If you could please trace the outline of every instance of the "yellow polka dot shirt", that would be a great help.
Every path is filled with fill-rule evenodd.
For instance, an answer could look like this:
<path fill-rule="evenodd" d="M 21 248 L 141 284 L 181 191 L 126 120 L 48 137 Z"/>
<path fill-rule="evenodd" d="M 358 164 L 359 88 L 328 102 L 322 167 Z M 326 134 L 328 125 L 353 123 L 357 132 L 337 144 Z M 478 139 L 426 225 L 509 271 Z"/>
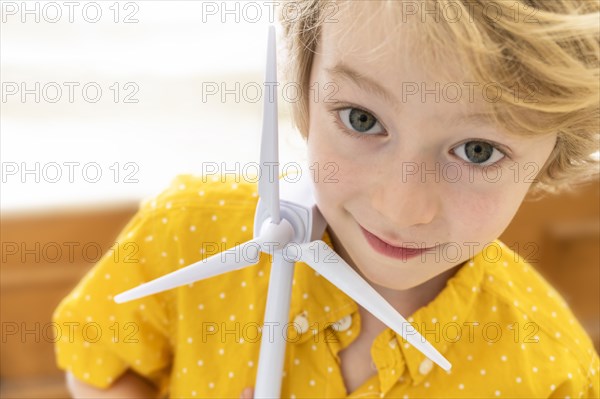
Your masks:
<path fill-rule="evenodd" d="M 195 176 L 179 176 L 165 192 L 142 203 L 140 209 L 119 236 L 115 245 L 61 302 L 52 316 L 61 333 L 55 345 L 57 366 L 70 371 L 80 380 L 100 388 L 107 388 L 129 369 L 151 381 L 163 395 L 173 398 L 238 398 L 243 389 L 255 384 L 263 318 L 270 271 L 270 256 L 262 254 L 259 264 L 123 304 L 113 302 L 114 295 L 252 239 L 254 214 L 257 201 L 257 185 L 234 177 L 211 179 Z M 347 392 L 342 377 L 338 353 L 352 343 L 362 331 L 357 304 L 301 261 L 295 265 L 291 304 L 287 342 L 282 388 L 282 398 L 488 398 L 599 397 L 599 360 L 592 343 L 559 294 L 534 269 L 498 240 L 463 264 L 434 300 L 406 318 L 454 365 L 450 371 L 444 371 L 388 328 L 375 338 L 371 348 L 372 377 L 354 392 Z M 333 249 L 327 231 L 322 238 Z"/>

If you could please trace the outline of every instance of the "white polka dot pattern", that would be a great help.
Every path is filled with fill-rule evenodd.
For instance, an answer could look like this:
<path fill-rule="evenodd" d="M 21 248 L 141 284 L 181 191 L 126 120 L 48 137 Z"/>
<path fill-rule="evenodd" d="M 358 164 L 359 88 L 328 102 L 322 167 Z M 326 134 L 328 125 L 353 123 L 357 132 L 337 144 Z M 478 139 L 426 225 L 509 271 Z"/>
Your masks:
<path fill-rule="evenodd" d="M 103 258 L 59 305 L 52 318 L 66 332 L 75 323 L 70 335 L 63 334 L 54 346 L 58 366 L 86 383 L 101 388 L 109 387 L 129 368 L 151 381 L 160 391 L 172 397 L 239 397 L 243 388 L 254 385 L 261 336 L 270 332 L 262 320 L 270 267 L 268 257 L 261 257 L 261 264 L 124 304 L 114 304 L 113 297 L 118 293 L 251 239 L 257 184 L 227 180 L 223 182 L 186 175 L 174 181 L 170 189 L 146 202 L 118 238 L 113 256 Z M 532 268 L 499 241 L 495 241 L 502 255 L 493 261 L 479 254 L 468 260 L 429 305 L 406 317 L 454 366 L 446 373 L 388 328 L 374 338 L 370 351 L 373 376 L 351 395 L 356 398 L 491 397 L 598 397 L 599 359 L 589 339 L 558 293 Z M 342 349 L 352 350 L 354 341 L 362 335 L 358 305 L 307 266 L 297 262 L 295 269 L 288 334 L 288 355 L 284 373 L 282 397 L 347 397 L 338 355 Z M 322 238 L 331 246 L 328 234 Z"/>

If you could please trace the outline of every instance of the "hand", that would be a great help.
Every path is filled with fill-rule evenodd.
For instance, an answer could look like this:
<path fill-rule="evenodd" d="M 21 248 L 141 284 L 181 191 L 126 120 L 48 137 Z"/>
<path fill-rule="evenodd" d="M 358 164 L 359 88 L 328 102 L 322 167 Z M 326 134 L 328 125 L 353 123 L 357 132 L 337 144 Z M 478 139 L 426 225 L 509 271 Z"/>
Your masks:
<path fill-rule="evenodd" d="M 253 399 L 254 392 L 253 388 L 252 388 L 249 387 L 244 389 L 240 397 L 240 399 Z"/>

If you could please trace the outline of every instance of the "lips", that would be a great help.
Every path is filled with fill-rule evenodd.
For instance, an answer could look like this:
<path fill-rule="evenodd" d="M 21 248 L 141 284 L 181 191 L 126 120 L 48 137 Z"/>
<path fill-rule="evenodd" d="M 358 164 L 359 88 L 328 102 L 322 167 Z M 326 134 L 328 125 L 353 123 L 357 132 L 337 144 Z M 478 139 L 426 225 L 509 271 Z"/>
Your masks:
<path fill-rule="evenodd" d="M 363 233 L 366 239 L 374 250 L 386 256 L 398 259 L 408 259 L 419 255 L 434 248 L 410 248 L 393 245 L 382 239 L 360 226 Z"/>

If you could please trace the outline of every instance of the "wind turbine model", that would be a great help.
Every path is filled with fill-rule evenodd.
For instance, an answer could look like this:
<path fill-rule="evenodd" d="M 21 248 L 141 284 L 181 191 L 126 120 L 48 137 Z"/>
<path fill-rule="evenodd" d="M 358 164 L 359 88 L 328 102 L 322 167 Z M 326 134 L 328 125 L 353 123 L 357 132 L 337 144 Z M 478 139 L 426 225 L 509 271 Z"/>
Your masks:
<path fill-rule="evenodd" d="M 283 181 L 280 199 L 278 156 L 278 129 L 277 116 L 275 27 L 270 25 L 268 35 L 267 62 L 265 88 L 270 88 L 269 95 L 265 95 L 261 151 L 260 173 L 258 185 L 259 198 L 255 214 L 254 239 L 124 292 L 114 297 L 115 302 L 122 303 L 164 291 L 258 263 L 260 252 L 272 255 L 272 262 L 264 323 L 274 327 L 271 334 L 262 334 L 254 398 L 275 398 L 280 396 L 286 341 L 284 328 L 288 323 L 294 266 L 296 261 L 304 262 L 379 319 L 433 361 L 445 370 L 450 370 L 451 364 L 432 346 L 350 266 L 321 239 L 326 227 L 326 222 L 318 209 L 313 195 L 308 173 L 303 173 L 295 183 Z M 235 262 L 222 263 L 221 259 L 232 259 L 224 255 L 238 253 L 242 251 L 243 257 L 235 257 Z M 292 260 L 289 254 L 291 248 L 297 252 Z"/>

